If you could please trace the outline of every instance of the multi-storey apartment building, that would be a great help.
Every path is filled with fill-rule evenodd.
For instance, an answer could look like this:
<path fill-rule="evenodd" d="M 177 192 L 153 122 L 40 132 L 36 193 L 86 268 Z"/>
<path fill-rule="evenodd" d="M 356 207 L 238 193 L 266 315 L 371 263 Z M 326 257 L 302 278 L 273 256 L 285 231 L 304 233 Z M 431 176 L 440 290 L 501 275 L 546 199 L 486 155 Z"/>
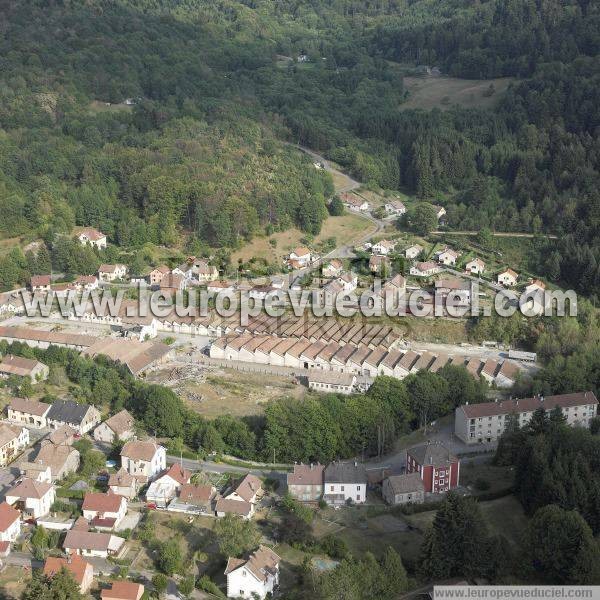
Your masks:
<path fill-rule="evenodd" d="M 486 443 L 496 442 L 503 432 L 511 415 L 518 417 L 520 426 L 527 424 L 536 410 L 542 408 L 549 412 L 556 407 L 560 407 L 569 425 L 588 427 L 592 418 L 596 416 L 598 400 L 592 391 L 574 393 L 549 396 L 545 397 L 540 395 L 530 398 L 514 399 L 476 404 L 467 404 L 459 406 L 455 412 L 455 435 L 467 444 Z"/>

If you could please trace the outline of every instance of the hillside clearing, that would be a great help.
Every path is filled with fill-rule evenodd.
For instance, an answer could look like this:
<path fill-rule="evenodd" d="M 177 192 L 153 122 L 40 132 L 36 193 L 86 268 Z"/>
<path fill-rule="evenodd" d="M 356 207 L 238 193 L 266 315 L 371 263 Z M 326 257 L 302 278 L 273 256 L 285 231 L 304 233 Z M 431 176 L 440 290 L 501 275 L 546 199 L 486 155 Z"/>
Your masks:
<path fill-rule="evenodd" d="M 409 93 L 408 100 L 400 105 L 400 110 L 415 109 L 421 109 L 428 110 L 436 108 L 447 110 L 456 105 L 466 108 L 490 108 L 496 105 L 506 91 L 513 78 L 502 78 L 486 80 L 471 80 L 447 77 L 431 77 L 427 78 L 411 77 L 404 77 L 405 88 Z M 495 91 L 491 96 L 486 93 L 490 85 L 494 86 Z"/>

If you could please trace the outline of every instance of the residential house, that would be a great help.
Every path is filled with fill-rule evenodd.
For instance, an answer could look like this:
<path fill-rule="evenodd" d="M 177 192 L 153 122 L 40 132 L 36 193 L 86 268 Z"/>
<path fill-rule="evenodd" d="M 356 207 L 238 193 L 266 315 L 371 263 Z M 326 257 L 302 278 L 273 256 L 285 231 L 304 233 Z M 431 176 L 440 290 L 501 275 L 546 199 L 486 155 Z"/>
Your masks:
<path fill-rule="evenodd" d="M 219 276 L 218 270 L 215 266 L 211 265 L 207 261 L 200 259 L 194 259 L 192 266 L 192 272 L 200 283 L 204 283 L 217 280 Z"/>
<path fill-rule="evenodd" d="M 63 543 L 63 547 L 66 553 L 92 557 L 108 558 L 110 556 L 117 556 L 125 543 L 124 539 L 111 533 L 86 531 L 78 528 L 74 528 L 66 532 L 67 533 Z"/>
<path fill-rule="evenodd" d="M 65 425 L 72 427 L 78 433 L 82 435 L 94 428 L 101 420 L 100 412 L 92 405 L 81 404 L 70 400 L 57 400 L 52 405 L 46 416 L 48 426 L 57 429 Z"/>
<path fill-rule="evenodd" d="M 216 294 L 221 293 L 228 293 L 234 291 L 234 286 L 231 282 L 225 281 L 213 281 L 207 284 L 207 292 Z"/>
<path fill-rule="evenodd" d="M 103 264 L 99 267 L 98 274 L 101 281 L 108 282 L 112 282 L 116 280 L 123 280 L 127 277 L 128 270 L 127 266 L 123 264 Z"/>
<path fill-rule="evenodd" d="M 216 490 L 214 486 L 210 485 L 196 485 L 189 483 L 185 483 L 180 487 L 177 498 L 170 503 L 169 510 L 180 510 L 187 513 L 206 514 L 210 513 L 213 501 L 216 495 Z"/>
<path fill-rule="evenodd" d="M 33 462 L 39 465 L 50 468 L 52 482 L 58 481 L 70 474 L 76 472 L 80 463 L 80 455 L 78 451 L 70 445 L 65 443 L 60 443 L 56 444 L 48 439 L 41 441 L 40 448 Z"/>
<path fill-rule="evenodd" d="M 7 416 L 8 420 L 14 423 L 34 428 L 44 428 L 47 426 L 46 417 L 51 405 L 43 402 L 21 398 L 12 398 L 7 407 Z"/>
<path fill-rule="evenodd" d="M 331 259 L 327 264 L 323 266 L 322 273 L 323 277 L 338 277 L 342 273 L 343 269 L 343 262 L 338 259 Z"/>
<path fill-rule="evenodd" d="M 143 584 L 122 580 L 110 581 L 111 586 L 110 588 L 102 589 L 100 594 L 101 600 L 140 600 L 144 594 L 145 588 Z"/>
<path fill-rule="evenodd" d="M 256 598 L 262 600 L 268 595 L 272 596 L 279 583 L 279 571 L 280 557 L 270 549 L 262 545 L 246 559 L 242 559 L 229 557 L 225 571 L 227 582 L 227 598 Z"/>
<path fill-rule="evenodd" d="M 34 481 L 30 479 L 22 479 L 19 483 L 5 493 L 5 501 L 10 505 L 20 511 L 23 519 L 43 517 L 48 514 L 55 499 L 55 490 L 53 485 L 49 483 Z"/>
<path fill-rule="evenodd" d="M 117 472 L 112 474 L 109 476 L 108 487 L 114 493 L 122 496 L 129 500 L 131 500 L 137 496 L 139 486 L 138 479 L 127 472 L 124 468 L 120 468 Z"/>
<path fill-rule="evenodd" d="M 338 461 L 330 464 L 324 469 L 324 493 L 323 498 L 329 505 L 343 505 L 349 503 L 363 504 L 366 500 L 366 493 L 368 480 L 366 470 L 364 465 L 357 462 L 342 462 Z"/>
<path fill-rule="evenodd" d="M 105 234 L 94 228 L 85 228 L 80 230 L 76 237 L 83 246 L 88 244 L 98 249 L 102 249 L 107 247 L 107 238 Z"/>
<path fill-rule="evenodd" d="M 385 210 L 388 215 L 393 216 L 401 216 L 407 212 L 405 205 L 399 200 L 392 200 L 384 205 Z"/>
<path fill-rule="evenodd" d="M 93 437 L 98 441 L 112 444 L 116 441 L 126 441 L 134 436 L 135 431 L 134 428 L 134 420 L 132 416 L 127 410 L 123 409 L 100 424 L 96 427 L 93 433 Z"/>
<path fill-rule="evenodd" d="M 381 255 L 371 255 L 369 259 L 369 270 L 373 273 L 378 275 L 383 276 L 388 272 L 390 267 L 390 263 L 389 259 L 385 256 Z"/>
<path fill-rule="evenodd" d="M 320 392 L 333 393 L 350 394 L 353 392 L 356 381 L 356 375 L 349 373 L 345 373 L 337 371 L 330 371 L 319 369 L 309 369 L 307 377 L 309 389 Z"/>
<path fill-rule="evenodd" d="M 148 280 L 150 285 L 159 285 L 164 277 L 171 272 L 169 267 L 165 265 L 160 266 L 156 267 L 151 270 L 148 276 Z"/>
<path fill-rule="evenodd" d="M 30 279 L 30 288 L 32 292 L 49 292 L 51 289 L 52 280 L 51 275 L 33 275 Z"/>
<path fill-rule="evenodd" d="M 29 379 L 33 384 L 47 379 L 49 372 L 49 367 L 39 361 L 12 355 L 5 355 L 0 363 L 0 378 L 7 378 L 11 376 L 24 377 Z"/>
<path fill-rule="evenodd" d="M 457 260 L 459 256 L 459 253 L 450 248 L 446 248 L 437 254 L 436 255 L 438 263 L 443 264 L 447 266 L 455 266 Z"/>
<path fill-rule="evenodd" d="M 412 260 L 416 258 L 422 253 L 424 248 L 421 246 L 417 244 L 411 246 L 405 250 L 405 257 L 408 259 Z"/>
<path fill-rule="evenodd" d="M 287 474 L 287 483 L 288 493 L 294 498 L 299 501 L 306 502 L 318 502 L 321 498 L 323 494 L 323 489 L 324 465 L 310 463 L 309 465 L 299 464 L 295 464 L 293 471 Z"/>
<path fill-rule="evenodd" d="M 63 568 L 70 572 L 73 578 L 79 586 L 79 591 L 83 594 L 87 594 L 93 583 L 93 578 L 94 574 L 92 564 L 88 562 L 79 555 L 75 554 L 65 558 L 50 556 L 46 559 L 43 570 L 43 575 L 50 578 L 57 574 Z"/>
<path fill-rule="evenodd" d="M 160 290 L 168 294 L 176 293 L 176 292 L 184 290 L 186 286 L 186 279 L 182 276 L 173 272 L 168 274 L 163 277 L 160 283 Z"/>
<path fill-rule="evenodd" d="M 447 214 L 445 208 L 439 205 L 433 205 L 434 208 L 436 212 L 436 216 L 438 220 L 438 221 L 442 221 L 446 214 Z"/>
<path fill-rule="evenodd" d="M 215 509 L 215 513 L 217 517 L 222 517 L 228 514 L 232 514 L 237 515 L 245 519 L 250 519 L 254 511 L 253 505 L 249 502 L 219 497 L 216 502 Z"/>
<path fill-rule="evenodd" d="M 185 484 L 189 483 L 192 473 L 184 468 L 180 465 L 175 463 L 170 466 L 169 469 L 153 481 L 146 492 L 146 501 L 155 505 L 160 508 L 166 508 L 169 502 L 175 498 L 179 489 Z"/>
<path fill-rule="evenodd" d="M 56 445 L 72 445 L 76 438 L 77 431 L 68 425 L 63 425 L 56 429 L 51 431 L 45 439 L 49 441 Z"/>
<path fill-rule="evenodd" d="M 14 542 L 19 537 L 21 530 L 20 512 L 6 502 L 2 502 L 0 505 L 0 542 Z"/>
<path fill-rule="evenodd" d="M 406 377 L 411 373 L 413 365 L 419 360 L 419 355 L 415 352 L 409 349 L 402 357 L 394 366 L 393 371 L 396 378 L 402 379 Z"/>
<path fill-rule="evenodd" d="M 162 446 L 150 441 L 130 441 L 126 443 L 121 451 L 121 465 L 123 469 L 140 480 L 142 482 L 155 479 L 166 467 L 166 449 Z"/>
<path fill-rule="evenodd" d="M 414 472 L 406 474 L 390 476 L 383 480 L 382 485 L 382 495 L 384 500 L 391 505 L 398 505 L 411 503 L 419 504 L 424 502 L 424 485 L 419 472 Z"/>
<path fill-rule="evenodd" d="M 342 286 L 344 292 L 348 293 L 353 291 L 357 288 L 358 284 L 358 277 L 355 273 L 351 272 L 345 272 L 336 277 L 335 281 Z"/>
<path fill-rule="evenodd" d="M 539 291 L 543 293 L 546 289 L 546 284 L 538 279 L 532 279 L 525 288 L 524 292 L 527 294 Z"/>
<path fill-rule="evenodd" d="M 418 262 L 410 268 L 410 275 L 418 277 L 428 277 L 433 275 L 439 273 L 441 269 L 435 262 L 431 261 L 425 262 Z"/>
<path fill-rule="evenodd" d="M 86 291 L 91 291 L 98 288 L 99 282 L 97 277 L 93 275 L 79 275 L 73 283 L 75 290 L 79 292 Z"/>
<path fill-rule="evenodd" d="M 310 264 L 312 260 L 311 250 L 304 246 L 300 246 L 296 248 L 289 254 L 288 263 L 292 261 L 298 265 L 302 268 Z"/>
<path fill-rule="evenodd" d="M 106 493 L 87 492 L 84 497 L 82 507 L 83 515 L 85 519 L 89 521 L 91 527 L 98 529 L 106 529 L 111 530 L 117 527 L 125 516 L 127 512 L 127 500 L 122 496 L 115 494 L 110 490 Z"/>
<path fill-rule="evenodd" d="M 353 211 L 358 212 L 364 212 L 369 210 L 370 206 L 368 202 L 363 198 L 358 196 L 351 192 L 345 192 L 340 195 L 344 206 Z"/>
<path fill-rule="evenodd" d="M 503 432 L 511 417 L 516 419 L 520 426 L 526 425 L 536 410 L 543 408 L 548 413 L 557 407 L 561 409 L 568 425 L 572 426 L 589 427 L 591 421 L 597 414 L 598 400 L 592 391 L 574 393 L 549 396 L 544 397 L 540 395 L 528 398 L 489 402 L 478 404 L 467 404 L 459 406 L 455 411 L 455 435 L 465 443 L 470 444 L 496 442 Z"/>
<path fill-rule="evenodd" d="M 257 503 L 259 498 L 262 494 L 262 483 L 259 478 L 250 474 L 246 474 L 236 485 L 231 492 L 225 495 L 225 499 L 247 502 L 253 506 Z"/>
<path fill-rule="evenodd" d="M 459 279 L 451 278 L 435 280 L 435 294 L 442 298 L 447 298 L 451 300 L 454 306 L 468 305 L 471 300 L 471 282 Z"/>
<path fill-rule="evenodd" d="M 45 465 L 27 461 L 21 461 L 18 466 L 21 476 L 39 482 L 52 483 L 52 478 L 51 469 L 49 465 Z"/>
<path fill-rule="evenodd" d="M 24 427 L 16 425 L 9 425 L 4 423 L 0 423 L 0 466 L 4 467 L 14 459 L 19 453 L 23 449 L 29 444 L 29 430 Z"/>
<path fill-rule="evenodd" d="M 473 275 L 478 275 L 482 274 L 485 270 L 485 263 L 479 258 L 474 258 L 466 264 L 465 271 Z"/>
<path fill-rule="evenodd" d="M 497 280 L 498 284 L 504 285 L 506 287 L 512 287 L 516 285 L 518 277 L 518 274 L 513 270 L 508 268 L 497 275 Z"/>
<path fill-rule="evenodd" d="M 383 255 L 387 255 L 394 250 L 396 246 L 396 242 L 389 240 L 385 239 L 378 242 L 374 243 L 371 249 L 373 254 Z"/>
<path fill-rule="evenodd" d="M 499 365 L 498 361 L 488 358 L 485 362 L 480 374 L 486 381 L 490 384 L 494 383 L 496 375 Z"/>
<path fill-rule="evenodd" d="M 406 453 L 406 474 L 418 473 L 424 483 L 424 493 L 442 493 L 453 489 L 459 485 L 460 467 L 460 462 L 458 458 L 449 452 L 447 448 L 438 442 L 428 442 L 408 449 Z"/>

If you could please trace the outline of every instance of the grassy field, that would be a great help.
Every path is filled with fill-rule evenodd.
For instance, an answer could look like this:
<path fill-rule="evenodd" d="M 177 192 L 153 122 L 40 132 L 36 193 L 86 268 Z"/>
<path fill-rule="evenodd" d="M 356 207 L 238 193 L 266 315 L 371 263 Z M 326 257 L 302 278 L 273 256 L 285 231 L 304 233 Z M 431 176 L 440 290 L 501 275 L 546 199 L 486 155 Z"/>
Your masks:
<path fill-rule="evenodd" d="M 300 244 L 300 241 L 306 234 L 297 229 L 290 229 L 283 232 L 279 232 L 267 237 L 257 237 L 233 254 L 231 258 L 234 264 L 240 259 L 245 262 L 254 257 L 265 259 L 271 264 L 282 265 L 283 261 L 292 249 Z M 316 237 L 311 245 L 315 246 L 330 238 L 335 238 L 338 246 L 349 242 L 361 236 L 366 234 L 374 228 L 373 224 L 354 214 L 346 214 L 336 217 L 329 217 L 324 223 L 320 234 Z"/>
<path fill-rule="evenodd" d="M 302 397 L 305 388 L 294 384 L 290 379 L 262 374 L 256 374 L 226 369 L 209 375 L 204 383 L 187 383 L 180 393 L 185 402 L 198 413 L 208 418 L 214 418 L 223 414 L 230 414 L 236 416 L 245 416 L 262 414 L 265 404 L 270 400 L 285 396 Z M 197 400 L 198 395 L 202 400 Z"/>
<path fill-rule="evenodd" d="M 460 478 L 461 485 L 470 487 L 475 494 L 477 491 L 488 492 L 495 492 L 500 490 L 504 490 L 512 486 L 514 478 L 514 473 L 510 468 L 497 466 L 490 464 L 480 464 L 468 463 L 461 467 Z M 483 483 L 485 481 L 486 489 L 478 489 Z"/>
<path fill-rule="evenodd" d="M 7 565 L 0 574 L 0 597 L 5 598 L 20 598 L 31 579 L 31 570 L 22 567 Z"/>
<path fill-rule="evenodd" d="M 446 110 L 457 104 L 464 108 L 492 108 L 501 99 L 512 80 L 511 78 L 505 78 L 486 80 L 470 80 L 447 77 L 431 77 L 427 78 L 411 77 L 404 77 L 405 88 L 409 93 L 408 100 L 400 105 L 400 110 L 413 109 L 420 109 L 429 110 L 435 108 Z M 486 94 L 491 83 L 496 91 L 491 96 Z"/>

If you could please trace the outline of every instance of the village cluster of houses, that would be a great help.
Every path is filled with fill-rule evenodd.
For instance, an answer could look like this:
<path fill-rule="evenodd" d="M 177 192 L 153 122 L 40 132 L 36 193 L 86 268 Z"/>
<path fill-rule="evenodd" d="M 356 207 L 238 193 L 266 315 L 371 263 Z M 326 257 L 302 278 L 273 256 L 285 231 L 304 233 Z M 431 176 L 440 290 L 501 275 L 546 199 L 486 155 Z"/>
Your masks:
<path fill-rule="evenodd" d="M 146 489 L 144 496 L 148 507 L 192 515 L 211 515 L 219 518 L 231 513 L 250 520 L 264 492 L 261 480 L 250 473 L 227 487 L 221 495 L 213 485 L 194 482 L 193 474 L 181 464 L 167 465 L 165 448 L 152 440 L 137 440 L 134 419 L 126 409 L 102 421 L 97 408 L 70 401 L 57 401 L 52 404 L 14 397 L 7 407 L 7 423 L 0 423 L 0 454 L 3 466 L 14 460 L 29 443 L 29 428 L 40 429 L 51 428 L 51 433 L 42 439 L 33 458 L 18 463 L 20 475 L 6 494 L 0 506 L 0 556 L 6 556 L 20 536 L 23 522 L 35 523 L 46 528 L 67 531 L 62 544 L 65 557 L 49 557 L 44 564 L 44 573 L 51 577 L 63 567 L 70 571 L 83 593 L 88 592 L 94 581 L 90 558 L 117 558 L 124 553 L 126 541 L 118 532 L 131 526 L 127 521 L 128 502 L 139 496 L 142 489 Z M 109 444 L 119 441 L 124 442 L 120 455 L 120 468 L 108 476 L 106 492 L 86 491 L 81 504 L 82 517 L 58 519 L 51 510 L 57 497 L 56 483 L 79 468 L 80 455 L 72 443 L 84 434 L 89 434 L 98 442 Z M 278 585 L 280 558 L 264 545 L 244 559 L 229 559 L 226 571 L 228 585 L 232 598 L 241 594 L 248 598 L 253 591 L 263 598 Z M 120 580 L 101 592 L 103 600 L 140 599 L 144 591 L 143 585 Z M 16 441 L 9 450 L 4 438 L 10 436 Z"/>
<path fill-rule="evenodd" d="M 356 461 L 336 461 L 326 466 L 319 464 L 295 464 L 292 472 L 287 475 L 288 493 L 298 501 L 313 503 L 323 500 L 329 505 L 337 507 L 352 504 L 365 504 L 368 489 L 379 490 L 384 500 L 391 505 L 414 503 L 422 503 L 428 494 L 441 494 L 459 486 L 460 470 L 460 461 L 440 442 L 429 442 L 411 448 L 406 451 L 406 471 L 399 475 L 390 475 L 387 469 L 376 468 L 368 469 L 362 464 Z"/>

